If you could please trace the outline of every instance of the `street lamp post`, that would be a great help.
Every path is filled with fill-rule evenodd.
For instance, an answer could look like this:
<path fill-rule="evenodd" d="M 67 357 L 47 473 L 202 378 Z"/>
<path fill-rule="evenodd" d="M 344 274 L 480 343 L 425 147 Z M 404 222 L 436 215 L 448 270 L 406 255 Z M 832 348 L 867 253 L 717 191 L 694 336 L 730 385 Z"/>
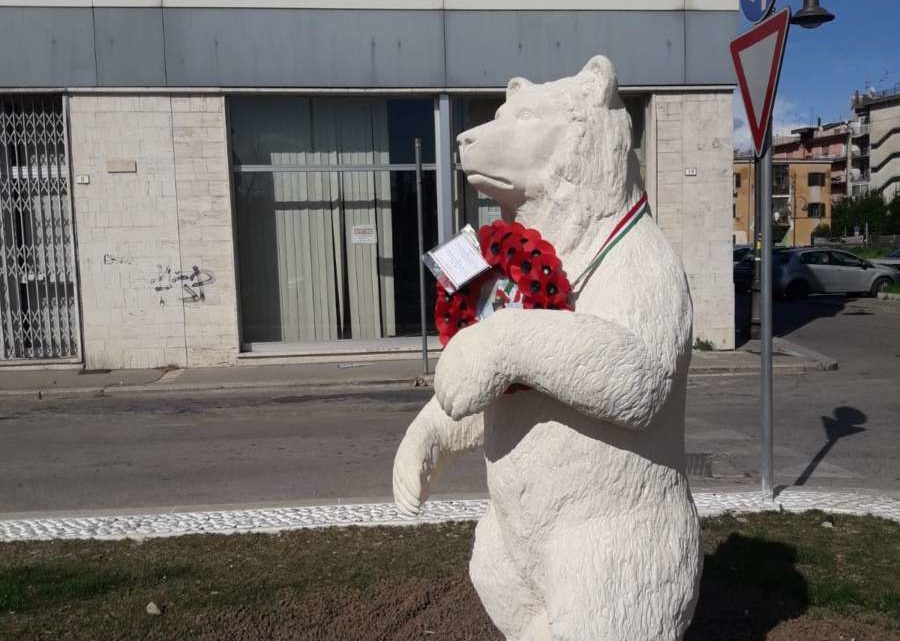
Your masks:
<path fill-rule="evenodd" d="M 822 25 L 835 19 L 835 16 L 820 6 L 819 0 L 804 0 L 804 7 L 791 17 L 791 23 L 803 28 L 812 29 L 817 28 Z"/>

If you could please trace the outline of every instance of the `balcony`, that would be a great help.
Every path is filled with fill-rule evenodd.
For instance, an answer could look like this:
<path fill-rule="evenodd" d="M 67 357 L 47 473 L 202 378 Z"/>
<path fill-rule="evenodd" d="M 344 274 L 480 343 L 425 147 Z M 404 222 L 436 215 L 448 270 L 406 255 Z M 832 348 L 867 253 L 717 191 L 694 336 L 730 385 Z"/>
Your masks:
<path fill-rule="evenodd" d="M 863 137 L 869 135 L 870 127 L 869 123 L 851 123 L 851 129 L 853 137 Z"/>
<path fill-rule="evenodd" d="M 854 168 L 851 173 L 851 183 L 855 184 L 862 183 L 868 183 L 870 178 L 870 173 L 867 171 L 864 172 Z M 831 180 L 832 186 L 845 183 L 847 175 L 845 171 L 831 173 Z"/>

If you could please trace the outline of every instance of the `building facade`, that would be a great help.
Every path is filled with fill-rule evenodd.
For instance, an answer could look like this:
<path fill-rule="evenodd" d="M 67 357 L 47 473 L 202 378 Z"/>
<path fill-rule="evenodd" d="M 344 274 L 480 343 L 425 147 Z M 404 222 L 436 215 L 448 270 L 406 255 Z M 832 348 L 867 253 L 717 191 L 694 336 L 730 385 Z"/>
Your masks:
<path fill-rule="evenodd" d="M 773 158 L 777 160 L 830 160 L 829 180 L 832 199 L 836 202 L 845 197 L 857 196 L 866 193 L 869 188 L 869 165 L 867 139 L 869 127 L 860 119 L 851 121 L 830 123 L 795 129 L 790 136 L 779 136 L 773 143 Z"/>
<path fill-rule="evenodd" d="M 864 95 L 857 94 L 854 99 L 854 108 L 860 123 L 861 142 L 867 161 L 868 186 L 870 191 L 878 191 L 887 202 L 900 195 L 900 84 L 891 89 L 882 91 L 871 91 Z"/>
<path fill-rule="evenodd" d="M 352 354 L 395 355 L 414 350 L 420 329 L 414 140 L 422 142 L 426 246 L 445 240 L 464 224 L 482 225 L 498 215 L 497 207 L 466 184 L 455 155 L 455 134 L 493 117 L 509 77 L 524 76 L 538 83 L 574 73 L 593 55 L 603 52 L 616 64 L 655 218 L 684 261 L 693 292 L 696 336 L 725 349 L 734 347 L 733 295 L 727 210 L 731 178 L 733 76 L 726 49 L 737 28 L 737 0 L 527 0 L 272 0 L 268 2 L 161 0 L 72 2 L 20 5 L 0 1 L 0 52 L 19 63 L 0 67 L 0 183 L 0 363 L 81 363 L 88 368 L 203 366 Z"/>
<path fill-rule="evenodd" d="M 815 230 L 820 226 L 831 225 L 832 199 L 830 175 L 833 163 L 827 159 L 792 160 L 773 160 L 772 192 L 773 231 L 776 244 L 787 246 L 808 246 L 812 244 Z M 756 174 L 753 160 L 749 158 L 736 158 L 734 163 L 733 216 L 734 224 L 733 239 L 735 245 L 753 244 L 755 226 L 755 188 Z"/>

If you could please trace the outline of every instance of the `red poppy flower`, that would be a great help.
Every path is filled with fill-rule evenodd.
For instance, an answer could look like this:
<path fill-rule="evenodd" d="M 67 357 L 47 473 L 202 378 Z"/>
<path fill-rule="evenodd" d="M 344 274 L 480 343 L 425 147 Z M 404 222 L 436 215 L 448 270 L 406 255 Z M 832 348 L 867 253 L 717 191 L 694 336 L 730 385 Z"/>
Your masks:
<path fill-rule="evenodd" d="M 491 225 L 489 226 L 484 226 L 479 229 L 479 240 L 483 256 L 488 263 L 493 267 L 498 265 L 502 261 L 501 245 L 502 241 L 501 239 L 502 233 L 499 227 Z"/>
<path fill-rule="evenodd" d="M 459 329 L 478 322 L 477 311 L 480 295 L 485 284 L 505 277 L 511 279 L 518 288 L 523 307 L 530 309 L 572 309 L 569 299 L 571 288 L 564 271 L 552 245 L 541 237 L 537 230 L 525 228 L 520 223 L 497 220 L 491 224 L 484 226 L 478 231 L 479 242 L 483 255 L 493 269 L 480 276 L 453 294 L 447 294 L 439 284 L 435 310 L 435 321 L 442 345 L 446 345 Z M 511 391 L 525 388 L 519 385 L 509 387 Z"/>

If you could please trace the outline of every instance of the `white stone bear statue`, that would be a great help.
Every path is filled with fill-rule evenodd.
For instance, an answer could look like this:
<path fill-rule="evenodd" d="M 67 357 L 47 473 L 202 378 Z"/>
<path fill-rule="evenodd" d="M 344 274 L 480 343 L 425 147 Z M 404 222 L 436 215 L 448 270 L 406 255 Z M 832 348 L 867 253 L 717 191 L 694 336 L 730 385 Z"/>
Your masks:
<path fill-rule="evenodd" d="M 684 414 L 692 331 L 692 300 L 680 261 L 649 214 L 638 221 L 579 289 L 574 311 L 503 309 L 456 334 L 443 351 L 436 370 L 434 396 L 409 427 L 396 455 L 393 474 L 394 499 L 403 512 L 417 514 L 441 468 L 462 452 L 483 446 L 491 502 L 477 527 L 469 574 L 490 618 L 509 640 L 636 641 L 681 639 L 694 613 L 702 562 L 699 522 L 684 469 Z M 618 92 L 614 69 L 608 59 L 597 55 L 577 75 L 544 84 L 513 78 L 495 119 L 458 136 L 462 165 L 472 186 L 501 204 L 504 218 L 535 228 L 555 247 L 570 280 L 583 271 L 616 224 L 644 194 L 638 161 L 631 144 L 631 122 Z M 515 382 L 531 389 L 503 394 Z"/>

